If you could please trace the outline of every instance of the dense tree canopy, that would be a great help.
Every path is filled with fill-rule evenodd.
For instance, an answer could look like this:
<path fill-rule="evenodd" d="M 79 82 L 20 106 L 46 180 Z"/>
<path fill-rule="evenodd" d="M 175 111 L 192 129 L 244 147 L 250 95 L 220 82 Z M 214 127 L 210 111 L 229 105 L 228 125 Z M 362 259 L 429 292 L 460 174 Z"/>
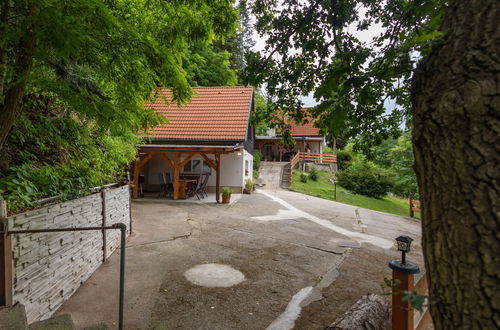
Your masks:
<path fill-rule="evenodd" d="M 236 72 L 231 67 L 230 59 L 231 55 L 228 51 L 218 51 L 211 45 L 201 44 L 197 44 L 190 48 L 185 65 L 185 69 L 187 73 L 188 81 L 191 86 L 233 86 L 237 84 L 237 79 Z"/>
<path fill-rule="evenodd" d="M 157 87 L 167 87 L 172 90 L 176 101 L 181 102 L 188 100 L 191 94 L 190 85 L 199 84 L 230 84 L 235 82 L 235 74 L 229 68 L 228 53 L 213 53 L 209 44 L 235 33 L 238 15 L 230 0 L 161 1 L 157 0 L 79 1 L 29 1 L 7 0 L 0 3 L 0 148 L 3 156 L 0 162 L 0 198 L 7 199 L 10 208 L 30 206 L 36 198 L 57 195 L 77 195 L 89 193 L 88 188 L 119 180 L 126 167 L 136 156 L 135 145 L 138 141 L 135 134 L 156 124 L 160 118 L 142 106 L 145 100 L 153 96 Z M 213 75 L 217 67 L 219 75 Z"/>
<path fill-rule="evenodd" d="M 12 0 L 1 2 L 0 14 L 0 149 L 22 107 L 22 97 L 26 92 L 41 91 L 52 93 L 74 111 L 86 117 L 96 120 L 101 128 L 117 133 L 127 130 L 135 131 L 155 123 L 152 113 L 145 113 L 142 104 L 158 86 L 168 87 L 173 91 L 175 100 L 187 100 L 191 92 L 183 66 L 186 49 L 195 42 L 208 42 L 224 36 L 234 29 L 237 17 L 230 0 L 161 1 L 157 0 L 123 0 L 107 2 L 98 0 L 80 1 L 23 1 Z"/>
<path fill-rule="evenodd" d="M 316 0 L 304 1 L 296 0 L 286 1 L 281 8 L 273 0 L 256 0 L 254 8 L 257 18 L 256 28 L 259 34 L 267 40 L 265 51 L 250 53 L 246 78 L 253 85 L 265 85 L 275 104 L 269 108 L 269 118 L 275 109 L 284 109 L 285 114 L 299 121 L 303 120 L 301 96 L 312 94 L 321 103 L 313 111 L 313 116 L 318 118 L 319 124 L 329 135 L 338 135 L 343 131 L 350 136 L 359 138 L 355 146 L 367 148 L 374 143 L 378 143 L 390 136 L 398 135 L 400 129 L 409 119 L 409 86 L 418 55 L 427 53 L 434 39 L 441 34 L 437 31 L 445 6 L 445 0 L 391 1 L 360 1 L 352 0 L 334 1 Z M 373 28 L 379 28 L 381 33 L 365 41 L 364 34 L 370 35 Z"/>

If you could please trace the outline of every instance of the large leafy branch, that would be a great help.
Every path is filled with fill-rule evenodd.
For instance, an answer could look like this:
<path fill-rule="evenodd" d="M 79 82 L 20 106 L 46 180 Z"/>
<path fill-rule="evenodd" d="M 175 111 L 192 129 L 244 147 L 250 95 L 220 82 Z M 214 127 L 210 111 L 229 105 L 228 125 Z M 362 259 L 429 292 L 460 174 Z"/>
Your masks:
<path fill-rule="evenodd" d="M 273 101 L 264 117 L 273 118 L 279 112 L 282 119 L 292 118 L 299 122 L 316 118 L 317 124 L 326 134 L 338 136 L 342 130 L 352 137 L 358 137 L 356 147 L 366 149 L 388 137 L 398 135 L 401 127 L 411 119 L 409 112 L 409 88 L 414 68 L 422 54 L 428 52 L 435 39 L 440 35 L 437 30 L 445 8 L 445 0 L 398 1 L 348 0 L 291 0 L 280 3 L 270 0 L 256 0 L 253 9 L 258 21 L 256 27 L 259 34 L 267 40 L 264 51 L 248 55 L 248 66 L 245 78 L 251 84 L 265 86 Z M 306 114 L 302 109 L 301 97 L 313 93 L 319 105 Z M 382 32 L 378 36 L 371 30 L 375 27 Z M 284 125 L 273 120 L 272 125 Z M 371 35 L 370 39 L 365 41 L 367 35 Z"/>

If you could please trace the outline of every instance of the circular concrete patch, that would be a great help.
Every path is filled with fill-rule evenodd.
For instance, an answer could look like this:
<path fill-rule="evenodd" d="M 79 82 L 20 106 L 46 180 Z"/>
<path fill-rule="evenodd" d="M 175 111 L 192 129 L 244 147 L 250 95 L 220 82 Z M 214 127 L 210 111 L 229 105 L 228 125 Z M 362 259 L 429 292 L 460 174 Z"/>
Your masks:
<path fill-rule="evenodd" d="M 211 287 L 230 287 L 238 284 L 244 280 L 244 275 L 239 271 L 229 266 L 220 264 L 205 264 L 201 265 L 198 265 L 186 271 L 184 275 L 192 283 L 200 286 Z"/>

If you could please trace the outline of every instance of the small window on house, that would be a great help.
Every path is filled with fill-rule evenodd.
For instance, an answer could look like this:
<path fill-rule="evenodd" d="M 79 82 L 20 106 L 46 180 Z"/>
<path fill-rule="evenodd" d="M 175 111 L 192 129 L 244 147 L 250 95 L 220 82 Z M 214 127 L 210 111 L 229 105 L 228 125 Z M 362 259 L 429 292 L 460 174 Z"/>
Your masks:
<path fill-rule="evenodd" d="M 201 172 L 202 168 L 202 161 L 200 160 L 191 160 L 191 171 L 194 172 Z"/>
<path fill-rule="evenodd" d="M 205 161 L 203 161 L 203 172 L 206 173 L 211 173 L 211 168 L 209 164 Z"/>

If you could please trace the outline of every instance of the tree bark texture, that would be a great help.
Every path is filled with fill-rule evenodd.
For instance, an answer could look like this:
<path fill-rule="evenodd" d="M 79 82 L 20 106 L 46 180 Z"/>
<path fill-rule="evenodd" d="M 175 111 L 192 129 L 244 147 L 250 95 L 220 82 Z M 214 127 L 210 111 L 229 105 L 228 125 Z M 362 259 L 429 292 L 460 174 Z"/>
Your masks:
<path fill-rule="evenodd" d="M 24 95 L 28 77 L 31 71 L 35 50 L 36 40 L 33 22 L 26 27 L 26 32 L 21 38 L 16 48 L 16 60 L 13 66 L 13 80 L 9 85 L 5 86 L 5 95 L 4 102 L 0 110 L 0 151 L 5 143 L 5 142 L 14 122 L 20 113 L 22 108 L 22 99 Z M 37 8 L 33 5 L 29 8 L 28 17 L 34 16 Z"/>
<path fill-rule="evenodd" d="M 500 321 L 500 146 L 500 2 L 495 0 L 450 1 L 448 11 L 444 18 L 442 29 L 446 37 L 417 68 L 412 88 L 412 101 L 414 113 L 413 138 L 416 171 L 422 205 L 423 245 L 431 299 L 430 311 L 436 329 L 500 329 Z"/>
<path fill-rule="evenodd" d="M 332 324 L 323 330 L 363 330 L 367 329 L 372 330 L 386 330 L 390 322 L 390 308 L 388 300 L 383 296 L 372 294 L 368 294 L 359 299 L 348 311 L 341 316 Z"/>

